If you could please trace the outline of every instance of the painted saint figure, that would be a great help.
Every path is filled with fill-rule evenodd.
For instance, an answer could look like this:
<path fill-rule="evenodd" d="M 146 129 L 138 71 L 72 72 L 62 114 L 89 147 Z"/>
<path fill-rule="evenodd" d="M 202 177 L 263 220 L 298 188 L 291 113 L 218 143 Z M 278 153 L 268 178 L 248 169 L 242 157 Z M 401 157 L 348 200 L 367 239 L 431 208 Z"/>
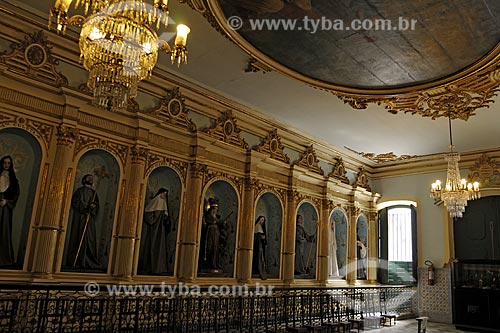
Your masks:
<path fill-rule="evenodd" d="M 93 175 L 87 173 L 82 179 L 82 186 L 75 191 L 71 199 L 72 217 L 68 246 L 67 251 L 66 266 L 87 269 L 101 269 L 102 267 L 98 257 L 96 226 L 96 217 L 99 211 L 99 202 L 97 193 L 93 188 Z"/>
<path fill-rule="evenodd" d="M 258 274 L 262 280 L 267 279 L 266 260 L 267 233 L 266 226 L 266 221 L 265 217 L 261 215 L 257 219 L 255 223 L 254 233 L 253 258 L 252 265 L 253 273 Z"/>
<path fill-rule="evenodd" d="M 228 235 L 227 225 L 226 220 L 221 220 L 221 216 L 217 214 L 219 207 L 217 199 L 209 198 L 209 207 L 206 213 L 204 214 L 202 224 L 202 230 L 200 246 L 200 258 L 202 267 L 212 271 L 219 271 L 222 269 L 221 260 L 221 250 L 225 245 Z"/>
<path fill-rule="evenodd" d="M 337 259 L 337 245 L 335 229 L 335 221 L 333 218 L 330 223 L 330 231 L 329 252 L 330 259 L 329 262 L 329 276 L 335 278 L 339 277 L 339 273 Z"/>
<path fill-rule="evenodd" d="M 12 242 L 12 233 L 13 211 L 16 205 L 20 192 L 19 184 L 15 174 L 13 162 L 11 156 L 5 156 L 0 159 L 0 166 L 1 170 L 0 177 L 0 266 L 11 266 L 15 264 L 15 259 Z"/>
<path fill-rule="evenodd" d="M 301 215 L 297 215 L 296 220 L 296 229 L 295 252 L 295 274 L 308 274 L 310 271 L 311 257 L 310 259 L 311 250 L 306 255 L 305 250 L 307 242 L 313 243 L 316 238 L 316 234 L 308 235 L 303 225 L 303 218 Z M 309 246 L 313 246 L 312 244 Z"/>
<path fill-rule="evenodd" d="M 357 279 L 364 280 L 362 279 L 367 279 L 366 264 L 367 250 L 366 246 L 363 242 L 359 240 L 359 236 L 357 242 Z"/>
<path fill-rule="evenodd" d="M 139 260 L 138 271 L 141 273 L 157 275 L 162 275 L 167 274 L 167 246 L 166 239 L 171 227 L 171 221 L 168 206 L 168 190 L 164 188 L 160 188 L 152 199 L 145 208 L 141 238 L 141 242 L 139 254 Z"/>

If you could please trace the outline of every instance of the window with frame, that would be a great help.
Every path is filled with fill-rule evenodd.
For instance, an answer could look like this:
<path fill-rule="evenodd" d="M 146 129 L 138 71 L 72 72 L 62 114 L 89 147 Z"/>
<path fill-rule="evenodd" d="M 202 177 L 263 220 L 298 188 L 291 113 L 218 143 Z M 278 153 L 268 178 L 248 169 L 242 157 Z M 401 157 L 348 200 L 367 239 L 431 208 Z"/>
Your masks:
<path fill-rule="evenodd" d="M 378 276 L 379 282 L 386 284 L 416 284 L 417 280 L 417 266 L 418 262 L 417 247 L 416 208 L 412 205 L 396 205 L 389 206 L 379 211 L 379 265 Z"/>

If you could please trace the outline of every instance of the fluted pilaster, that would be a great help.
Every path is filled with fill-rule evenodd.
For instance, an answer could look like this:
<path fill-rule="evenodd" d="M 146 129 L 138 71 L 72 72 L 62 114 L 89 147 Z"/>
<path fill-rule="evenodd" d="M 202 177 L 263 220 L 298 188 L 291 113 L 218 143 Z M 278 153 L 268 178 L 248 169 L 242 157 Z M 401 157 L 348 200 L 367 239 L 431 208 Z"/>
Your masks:
<path fill-rule="evenodd" d="M 179 253 L 177 269 L 177 275 L 179 280 L 188 282 L 195 278 L 197 266 L 197 250 L 199 242 L 199 238 L 198 233 L 200 229 L 201 220 L 200 215 L 200 206 L 202 203 L 202 195 L 203 177 L 207 170 L 205 165 L 197 163 L 191 163 L 187 182 L 186 201 L 182 222 L 180 229 Z"/>
<path fill-rule="evenodd" d="M 296 199 L 297 191 L 289 190 L 287 194 L 287 212 L 285 222 L 285 229 L 283 243 L 283 279 L 285 283 L 292 283 L 294 279 L 294 269 L 295 247 L 296 221 L 296 213 L 297 197 Z"/>
<path fill-rule="evenodd" d="M 131 279 L 133 271 L 133 263 L 135 247 L 137 243 L 136 238 L 141 204 L 141 185 L 144 179 L 145 166 L 148 150 L 142 147 L 136 146 L 131 149 L 131 161 L 129 181 L 125 193 L 124 202 L 118 228 L 116 253 L 113 272 L 113 276 L 123 279 Z"/>
<path fill-rule="evenodd" d="M 253 250 L 254 228 L 255 213 L 254 209 L 255 203 L 255 191 L 258 181 L 254 179 L 247 179 L 246 181 L 243 202 L 243 206 L 245 210 L 241 224 L 239 227 L 239 238 L 237 252 L 237 275 L 238 281 L 244 283 L 249 282 L 252 276 L 252 262 Z"/>
<path fill-rule="evenodd" d="M 32 271 L 35 273 L 46 274 L 50 274 L 56 271 L 56 253 L 63 253 L 64 241 L 62 238 L 62 231 L 68 221 L 62 221 L 61 217 L 64 203 L 67 199 L 69 189 L 66 185 L 69 165 L 71 160 L 73 148 L 73 144 L 78 135 L 78 131 L 76 128 L 60 124 L 57 129 L 57 142 L 56 149 L 52 171 L 50 178 L 50 184 L 46 207 L 40 222 L 35 228 L 35 243 L 33 255 L 33 262 Z M 61 238 L 59 242 L 57 238 Z"/>

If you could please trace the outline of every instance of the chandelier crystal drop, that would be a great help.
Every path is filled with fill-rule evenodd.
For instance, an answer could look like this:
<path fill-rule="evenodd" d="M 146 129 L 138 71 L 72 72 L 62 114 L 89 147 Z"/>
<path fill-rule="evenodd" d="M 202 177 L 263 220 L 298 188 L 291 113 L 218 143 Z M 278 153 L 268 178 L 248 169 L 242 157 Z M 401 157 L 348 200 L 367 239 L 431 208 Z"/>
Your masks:
<path fill-rule="evenodd" d="M 451 218 L 459 218 L 463 217 L 468 200 L 480 199 L 479 182 L 468 183 L 466 179 L 462 179 L 460 174 L 459 165 L 460 156 L 458 152 L 453 151 L 454 147 L 452 139 L 451 118 L 449 117 L 450 152 L 446 155 L 445 159 L 447 162 L 447 177 L 445 186 L 443 189 L 440 180 L 436 180 L 431 186 L 431 191 L 430 196 L 437 202 L 442 200 L 449 213 Z"/>
<path fill-rule="evenodd" d="M 56 0 L 55 4 L 50 12 L 49 29 L 55 20 L 58 32 L 65 33 L 67 25 L 81 26 L 79 44 L 82 63 L 85 69 L 89 70 L 88 87 L 94 94 L 94 101 L 97 106 L 111 110 L 126 108 L 129 99 L 136 96 L 139 82 L 150 77 L 157 61 L 159 51 L 164 51 L 171 54 L 171 63 L 187 63 L 187 55 L 186 42 L 190 29 L 182 24 L 177 27 L 177 34 L 173 49 L 169 46 L 168 41 L 159 40 L 157 30 L 168 25 L 168 0 L 154 0 L 151 5 L 144 0 L 125 1 L 121 0 L 74 0 L 74 8 L 82 7 L 84 15 L 69 16 L 68 11 L 73 0 Z"/>

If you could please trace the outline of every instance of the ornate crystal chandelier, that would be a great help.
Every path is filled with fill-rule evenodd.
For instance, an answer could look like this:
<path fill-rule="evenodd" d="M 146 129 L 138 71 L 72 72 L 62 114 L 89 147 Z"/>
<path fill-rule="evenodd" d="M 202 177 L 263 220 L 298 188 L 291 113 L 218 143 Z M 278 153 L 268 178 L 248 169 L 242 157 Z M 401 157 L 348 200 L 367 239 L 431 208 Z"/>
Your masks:
<path fill-rule="evenodd" d="M 129 99 L 136 96 L 138 83 L 142 80 L 150 77 L 157 61 L 158 51 L 164 51 L 171 54 L 172 63 L 187 63 L 187 55 L 186 42 L 190 29 L 184 25 L 177 25 L 177 34 L 174 47 L 170 47 L 167 41 L 159 40 L 157 32 L 161 26 L 168 26 L 168 0 L 154 0 L 152 5 L 143 0 L 124 1 L 120 0 L 75 0 L 74 8 L 83 7 L 84 15 L 68 16 L 68 10 L 73 0 L 56 0 L 54 7 L 50 10 L 49 29 L 55 17 L 58 32 L 65 33 L 67 25 L 81 26 L 79 44 L 83 66 L 89 71 L 88 86 L 94 94 L 95 104 L 108 110 L 126 108 Z"/>
<path fill-rule="evenodd" d="M 479 186 L 479 182 L 469 183 L 461 177 L 458 163 L 460 159 L 459 153 L 452 150 L 455 148 L 452 141 L 452 137 L 451 118 L 449 117 L 449 122 L 450 152 L 446 155 L 445 159 L 448 163 L 446 184 L 444 190 L 439 179 L 431 185 L 431 192 L 430 196 L 436 201 L 442 200 L 449 213 L 451 218 L 462 218 L 468 200 L 472 200 L 480 198 Z"/>

